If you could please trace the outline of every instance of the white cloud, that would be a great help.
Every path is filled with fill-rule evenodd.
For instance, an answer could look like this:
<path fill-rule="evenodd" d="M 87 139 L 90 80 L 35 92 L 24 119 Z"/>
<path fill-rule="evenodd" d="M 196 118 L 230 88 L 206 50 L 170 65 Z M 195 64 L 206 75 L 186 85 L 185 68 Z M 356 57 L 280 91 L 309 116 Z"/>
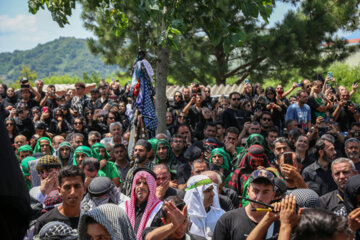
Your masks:
<path fill-rule="evenodd" d="M 36 17 L 32 15 L 28 15 L 20 14 L 12 18 L 7 15 L 0 15 L 0 33 L 22 32 L 35 32 L 37 29 L 37 24 Z"/>

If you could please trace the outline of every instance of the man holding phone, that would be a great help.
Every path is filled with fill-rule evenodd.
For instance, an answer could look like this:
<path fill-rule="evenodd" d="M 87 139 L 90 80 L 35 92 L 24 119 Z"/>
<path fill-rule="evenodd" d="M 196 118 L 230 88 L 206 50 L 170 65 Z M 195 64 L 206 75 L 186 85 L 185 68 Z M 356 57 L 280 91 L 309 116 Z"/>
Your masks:
<path fill-rule="evenodd" d="M 289 191 L 299 188 L 308 188 L 305 182 L 300 173 L 299 163 L 297 159 L 296 154 L 293 152 L 284 152 L 280 157 L 280 171 L 284 179 L 287 186 L 288 190 Z"/>

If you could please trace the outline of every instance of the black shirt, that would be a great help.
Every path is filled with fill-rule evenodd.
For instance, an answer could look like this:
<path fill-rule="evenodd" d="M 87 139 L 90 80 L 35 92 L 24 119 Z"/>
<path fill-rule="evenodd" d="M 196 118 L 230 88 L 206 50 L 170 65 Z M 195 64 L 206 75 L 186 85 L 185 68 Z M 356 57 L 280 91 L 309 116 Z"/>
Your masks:
<path fill-rule="evenodd" d="M 247 215 L 244 207 L 237 209 L 225 213 L 221 216 L 216 225 L 214 231 L 213 239 L 220 240 L 245 240 L 253 229 L 256 227 L 257 223 L 253 222 Z M 269 239 L 277 239 L 278 234 L 280 225 L 278 221 L 275 222 L 273 237 Z"/>
<path fill-rule="evenodd" d="M 63 222 L 71 227 L 71 228 L 76 229 L 78 228 L 79 218 L 80 217 L 67 217 L 61 214 L 60 213 L 57 206 L 55 208 L 51 210 L 44 214 L 35 221 L 37 221 L 34 232 L 36 234 L 38 234 L 42 227 L 49 222 L 54 221 L 58 221 Z"/>
<path fill-rule="evenodd" d="M 310 165 L 303 170 L 302 175 L 303 178 L 307 185 L 316 192 L 317 192 L 319 196 L 321 196 L 332 191 L 337 189 L 337 186 L 334 181 L 331 175 L 331 170 L 330 163 L 327 171 L 323 170 L 319 164 L 318 161 L 316 161 Z"/>
<path fill-rule="evenodd" d="M 347 216 L 346 207 L 345 209 L 344 200 L 344 194 L 340 191 L 338 189 L 324 195 L 320 197 L 320 203 L 321 207 L 327 210 L 332 212 L 337 215 L 342 216 Z"/>

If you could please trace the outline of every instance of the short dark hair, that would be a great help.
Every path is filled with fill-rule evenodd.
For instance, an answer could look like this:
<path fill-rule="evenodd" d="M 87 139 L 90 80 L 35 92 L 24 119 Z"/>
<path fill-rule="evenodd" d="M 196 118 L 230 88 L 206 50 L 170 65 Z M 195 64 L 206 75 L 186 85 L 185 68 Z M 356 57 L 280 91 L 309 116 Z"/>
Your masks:
<path fill-rule="evenodd" d="M 229 95 L 230 100 L 234 94 L 235 96 L 235 94 L 240 96 L 242 95 L 238 92 L 231 92 Z"/>
<path fill-rule="evenodd" d="M 63 185 L 62 184 L 62 179 L 66 177 L 73 177 L 80 176 L 82 180 L 83 184 L 84 183 L 85 177 L 85 175 L 78 166 L 72 165 L 68 166 L 66 166 L 59 171 L 58 178 L 59 186 Z"/>
<path fill-rule="evenodd" d="M 303 93 L 306 93 L 308 95 L 307 91 L 305 90 L 300 90 L 296 93 L 296 97 L 301 97 L 299 96 Z"/>
<path fill-rule="evenodd" d="M 260 117 L 261 118 L 265 115 L 269 115 L 272 119 L 272 115 L 271 112 L 267 111 L 262 111 L 262 113 Z"/>
<path fill-rule="evenodd" d="M 265 137 L 267 137 L 268 136 L 270 132 L 275 132 L 279 134 L 279 130 L 278 130 L 277 126 L 273 126 L 269 128 L 269 130 L 265 133 Z"/>
<path fill-rule="evenodd" d="M 239 133 L 240 133 L 238 128 L 234 127 L 229 127 L 226 129 L 225 136 L 229 135 L 227 134 L 229 133 L 233 133 L 237 135 L 238 137 Z"/>
<path fill-rule="evenodd" d="M 86 85 L 85 87 L 85 83 L 81 82 L 77 82 L 76 84 L 75 82 L 75 87 L 79 87 L 85 89 Z"/>
<path fill-rule="evenodd" d="M 84 170 L 86 166 L 89 166 L 91 168 L 95 168 L 98 172 L 100 169 L 100 165 L 99 161 L 95 158 L 88 157 L 86 158 L 82 161 L 81 166 L 82 171 Z"/>
<path fill-rule="evenodd" d="M 216 129 L 216 124 L 212 122 L 209 122 L 205 124 L 203 129 L 205 130 L 206 129 L 210 126 L 211 127 L 215 127 Z"/>
<path fill-rule="evenodd" d="M 183 140 L 185 143 L 185 141 L 182 135 L 180 134 L 174 134 L 171 138 L 170 142 L 173 142 L 175 138 L 179 138 Z"/>
<path fill-rule="evenodd" d="M 126 146 L 124 144 L 120 143 L 119 144 L 115 144 L 113 147 L 113 149 L 117 148 L 121 148 L 120 147 L 124 149 L 126 149 Z"/>
<path fill-rule="evenodd" d="M 301 240 L 305 239 L 309 240 L 328 239 L 333 239 L 336 233 L 340 233 L 346 231 L 348 226 L 347 223 L 347 218 L 342 216 L 338 216 L 331 212 L 320 209 L 305 209 L 301 215 L 301 216 L 295 231 L 295 240 Z"/>
<path fill-rule="evenodd" d="M 176 196 L 170 196 L 165 199 L 164 202 L 171 202 L 181 211 L 182 211 L 186 204 L 181 198 L 175 195 Z M 167 210 L 164 209 L 165 204 L 163 204 L 160 214 L 162 218 L 166 219 L 167 217 Z"/>

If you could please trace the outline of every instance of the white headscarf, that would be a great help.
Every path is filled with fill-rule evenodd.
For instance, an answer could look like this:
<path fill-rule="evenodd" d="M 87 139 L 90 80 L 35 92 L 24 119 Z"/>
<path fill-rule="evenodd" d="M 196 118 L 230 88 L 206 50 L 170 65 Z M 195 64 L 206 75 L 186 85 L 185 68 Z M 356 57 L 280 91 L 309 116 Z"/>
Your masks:
<path fill-rule="evenodd" d="M 211 239 L 217 221 L 225 211 L 220 207 L 218 193 L 216 184 L 212 183 L 209 177 L 202 175 L 197 175 L 190 178 L 187 183 L 187 187 L 185 195 L 184 200 L 188 208 L 188 214 L 190 219 L 193 224 L 190 230 L 190 233 L 207 238 L 207 239 Z M 213 185 L 214 196 L 213 203 L 209 212 L 206 212 L 204 205 L 204 194 L 203 192 Z"/>

